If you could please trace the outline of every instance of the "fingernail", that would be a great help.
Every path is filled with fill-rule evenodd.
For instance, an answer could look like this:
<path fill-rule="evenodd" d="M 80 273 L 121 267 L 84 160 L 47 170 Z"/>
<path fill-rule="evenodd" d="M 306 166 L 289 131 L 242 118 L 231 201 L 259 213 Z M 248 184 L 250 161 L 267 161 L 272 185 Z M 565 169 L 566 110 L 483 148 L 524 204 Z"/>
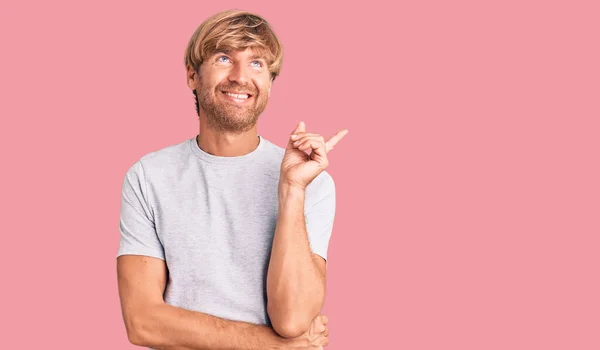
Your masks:
<path fill-rule="evenodd" d="M 293 134 L 291 135 L 291 139 L 296 139 L 298 136 L 299 135 Z"/>

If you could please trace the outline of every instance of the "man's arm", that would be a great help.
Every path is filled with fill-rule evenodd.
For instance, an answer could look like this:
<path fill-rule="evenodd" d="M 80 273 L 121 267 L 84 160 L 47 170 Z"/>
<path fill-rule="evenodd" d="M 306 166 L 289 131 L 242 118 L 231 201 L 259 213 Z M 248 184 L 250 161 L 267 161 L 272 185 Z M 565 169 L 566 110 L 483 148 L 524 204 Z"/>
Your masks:
<path fill-rule="evenodd" d="M 278 218 L 272 248 L 267 278 L 268 312 L 275 331 L 280 335 L 287 338 L 297 337 L 308 329 L 311 321 L 321 310 L 325 295 L 326 268 L 324 259 L 318 255 L 312 254 L 306 228 L 304 211 L 305 189 L 279 184 L 279 205 Z"/>
<path fill-rule="evenodd" d="M 221 319 L 213 316 L 176 307 L 166 304 L 163 299 L 163 293 L 166 285 L 167 269 L 164 260 L 145 256 L 133 255 L 122 255 L 117 260 L 118 287 L 123 316 L 129 341 L 136 345 L 162 349 L 199 349 L 227 349 L 246 350 L 283 349 L 308 347 L 309 339 L 282 339 L 270 327 Z"/>
<path fill-rule="evenodd" d="M 311 215 L 305 213 L 305 192 L 308 187 L 328 166 L 327 154 L 349 131 L 341 130 L 326 141 L 321 135 L 306 132 L 305 124 L 300 122 L 290 136 L 281 164 L 278 192 L 279 198 L 278 216 L 267 277 L 267 309 L 275 331 L 283 337 L 295 337 L 309 327 L 310 320 L 318 314 L 322 308 L 325 295 L 326 262 L 327 248 L 332 228 L 335 209 L 335 186 L 330 176 L 323 175 L 320 182 L 324 187 L 318 187 L 316 191 L 322 198 L 311 204 Z"/>

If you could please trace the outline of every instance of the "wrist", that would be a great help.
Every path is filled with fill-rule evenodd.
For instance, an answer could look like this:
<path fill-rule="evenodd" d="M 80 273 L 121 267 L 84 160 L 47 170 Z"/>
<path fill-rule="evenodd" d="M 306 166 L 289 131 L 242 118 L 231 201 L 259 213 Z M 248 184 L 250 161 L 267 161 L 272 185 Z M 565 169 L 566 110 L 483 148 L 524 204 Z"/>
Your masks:
<path fill-rule="evenodd" d="M 273 350 L 287 350 L 300 348 L 304 349 L 309 347 L 310 343 L 302 337 L 292 338 L 285 338 L 278 336 L 278 338 L 274 345 Z"/>
<path fill-rule="evenodd" d="M 304 207 L 305 197 L 305 190 L 301 187 L 284 185 L 279 187 L 278 196 L 278 206 L 280 215 L 289 215 L 285 214 L 291 211 L 294 212 Z"/>
<path fill-rule="evenodd" d="M 278 193 L 281 200 L 281 197 L 296 196 L 304 196 L 306 187 L 301 185 L 296 184 L 282 183 L 280 181 L 278 188 Z"/>

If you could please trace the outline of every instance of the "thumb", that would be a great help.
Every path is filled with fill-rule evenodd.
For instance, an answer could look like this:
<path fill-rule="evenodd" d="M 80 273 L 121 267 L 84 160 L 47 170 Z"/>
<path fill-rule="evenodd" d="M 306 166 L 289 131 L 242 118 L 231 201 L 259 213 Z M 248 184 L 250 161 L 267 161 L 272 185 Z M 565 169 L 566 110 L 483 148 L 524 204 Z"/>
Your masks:
<path fill-rule="evenodd" d="M 305 132 L 305 125 L 303 121 L 300 121 L 296 128 L 295 129 L 293 133 L 301 132 Z"/>
<path fill-rule="evenodd" d="M 294 134 L 302 132 L 305 132 L 305 126 L 303 121 L 299 122 L 295 129 L 292 131 L 291 135 Z M 289 148 L 293 144 L 294 140 L 291 139 L 291 136 L 288 143 Z"/>

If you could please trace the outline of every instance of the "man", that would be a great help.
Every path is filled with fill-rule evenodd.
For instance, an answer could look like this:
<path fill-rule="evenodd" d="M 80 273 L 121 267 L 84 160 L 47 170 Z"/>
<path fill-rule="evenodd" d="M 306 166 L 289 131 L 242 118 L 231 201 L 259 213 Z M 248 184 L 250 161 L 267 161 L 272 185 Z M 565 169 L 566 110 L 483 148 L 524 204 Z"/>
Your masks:
<path fill-rule="evenodd" d="M 266 21 L 254 14 L 242 11 L 225 11 L 210 18 L 200 25 L 190 40 L 185 56 L 188 84 L 195 96 L 200 128 L 197 137 L 145 155 L 129 169 L 123 182 L 120 225 L 121 238 L 117 261 L 118 280 L 122 311 L 129 340 L 134 344 L 159 349 L 318 349 L 328 344 L 327 318 L 320 313 L 325 293 L 326 256 L 335 213 L 335 188 L 331 176 L 323 170 L 328 166 L 327 153 L 348 131 L 342 130 L 326 142 L 320 135 L 307 132 L 302 122 L 295 128 L 285 149 L 278 147 L 257 134 L 256 121 L 266 106 L 273 81 L 279 73 L 282 59 L 282 46 Z"/>

